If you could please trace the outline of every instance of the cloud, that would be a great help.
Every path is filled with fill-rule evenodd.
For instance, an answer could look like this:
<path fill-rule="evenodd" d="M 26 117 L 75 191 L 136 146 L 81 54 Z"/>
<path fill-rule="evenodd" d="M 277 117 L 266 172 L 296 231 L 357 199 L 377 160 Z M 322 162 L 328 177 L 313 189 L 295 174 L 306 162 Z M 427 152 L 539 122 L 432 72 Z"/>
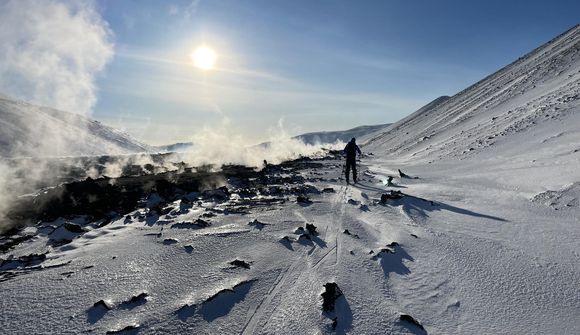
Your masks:
<path fill-rule="evenodd" d="M 112 32 L 96 10 L 93 1 L 42 0 L 5 0 L 0 3 L 0 92 L 25 100 L 59 109 L 82 114 L 89 114 L 96 102 L 96 91 L 95 80 L 97 75 L 113 57 Z"/>

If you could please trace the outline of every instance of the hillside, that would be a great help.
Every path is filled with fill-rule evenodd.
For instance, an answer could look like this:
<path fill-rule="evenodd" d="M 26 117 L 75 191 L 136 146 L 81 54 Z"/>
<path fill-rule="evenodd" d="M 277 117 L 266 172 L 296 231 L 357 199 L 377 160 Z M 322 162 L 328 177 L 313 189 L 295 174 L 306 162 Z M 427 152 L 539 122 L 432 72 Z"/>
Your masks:
<path fill-rule="evenodd" d="M 526 152 L 551 145 L 547 137 L 553 136 L 567 138 L 568 147 L 564 150 L 574 151 L 577 141 L 572 140 L 577 132 L 580 85 L 580 27 L 577 26 L 566 32 L 502 69 L 460 92 L 448 99 L 439 99 L 389 127 L 386 131 L 368 142 L 368 150 L 387 150 L 386 154 L 401 157 L 412 157 L 433 160 L 452 158 L 463 158 L 484 152 L 492 146 L 509 146 L 515 143 L 522 152 Z M 525 143 L 516 136 L 523 131 L 529 132 L 533 131 L 544 138 Z"/>
<path fill-rule="evenodd" d="M 96 121 L 83 116 L 14 100 L 0 96 L 0 157 L 36 157 L 59 156 L 104 155 L 122 154 L 151 151 L 150 147 L 132 138 L 128 135 Z"/>

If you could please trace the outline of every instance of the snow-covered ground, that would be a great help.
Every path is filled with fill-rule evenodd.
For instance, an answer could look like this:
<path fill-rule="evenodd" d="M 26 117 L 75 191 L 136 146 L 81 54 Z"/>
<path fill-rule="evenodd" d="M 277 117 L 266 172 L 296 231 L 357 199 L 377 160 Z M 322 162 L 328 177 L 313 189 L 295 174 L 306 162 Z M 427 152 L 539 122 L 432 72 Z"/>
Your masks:
<path fill-rule="evenodd" d="M 301 160 L 266 168 L 261 172 L 213 176 L 214 185 L 183 184 L 198 191 L 167 192 L 181 183 L 175 175 L 168 174 L 166 179 L 176 184 L 144 182 L 142 199 L 128 213 L 52 218 L 3 238 L 0 271 L 0 325 L 5 333 L 74 333 L 89 332 L 231 334 L 345 334 L 580 334 L 580 144 L 580 26 L 563 35 L 457 95 L 443 99 L 392 125 L 362 148 L 367 155 L 361 159 L 358 185 L 346 185 L 341 178 L 342 161 L 333 154 L 322 160 Z M 110 180 L 100 185 L 112 196 L 128 193 L 125 182 Z M 99 203 L 99 188 L 87 180 L 87 202 Z M 63 198 L 75 206 L 84 202 L 70 189 L 63 190 Z M 331 292 L 335 283 L 340 293 Z"/>

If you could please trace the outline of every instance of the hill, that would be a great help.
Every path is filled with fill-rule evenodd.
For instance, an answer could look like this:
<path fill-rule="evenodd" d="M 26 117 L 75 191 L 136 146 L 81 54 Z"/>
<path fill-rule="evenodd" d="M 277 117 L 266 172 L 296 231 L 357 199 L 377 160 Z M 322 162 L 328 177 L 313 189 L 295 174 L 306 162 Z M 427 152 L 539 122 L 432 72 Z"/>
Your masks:
<path fill-rule="evenodd" d="M 129 135 L 84 116 L 35 105 L 21 101 L 17 101 L 0 95 L 0 157 L 39 157 L 62 156 L 101 155 L 112 155 L 152 151 L 151 147 L 134 139 Z"/>

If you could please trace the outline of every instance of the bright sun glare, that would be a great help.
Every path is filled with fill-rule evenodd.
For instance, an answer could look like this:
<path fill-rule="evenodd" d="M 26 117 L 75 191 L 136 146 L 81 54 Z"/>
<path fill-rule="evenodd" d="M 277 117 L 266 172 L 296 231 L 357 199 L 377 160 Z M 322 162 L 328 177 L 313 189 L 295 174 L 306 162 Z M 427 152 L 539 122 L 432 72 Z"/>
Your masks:
<path fill-rule="evenodd" d="M 213 68 L 217 57 L 213 49 L 206 46 L 199 46 L 191 55 L 194 66 L 200 69 L 205 70 L 209 70 Z"/>

